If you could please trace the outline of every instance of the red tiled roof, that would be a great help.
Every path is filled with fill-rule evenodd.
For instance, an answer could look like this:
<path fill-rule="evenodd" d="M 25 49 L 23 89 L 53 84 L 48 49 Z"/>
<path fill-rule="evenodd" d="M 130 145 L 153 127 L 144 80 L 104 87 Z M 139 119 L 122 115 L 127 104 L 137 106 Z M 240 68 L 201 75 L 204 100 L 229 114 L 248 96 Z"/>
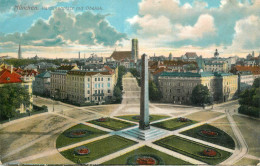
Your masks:
<path fill-rule="evenodd" d="M 237 65 L 236 67 L 235 65 L 235 70 L 240 71 L 250 71 L 255 75 L 259 75 L 260 73 L 260 67 L 258 66 L 243 66 Z"/>
<path fill-rule="evenodd" d="M 3 69 L 0 73 L 0 84 L 13 83 L 20 83 L 23 81 L 20 79 L 22 76 L 15 72 L 12 72 L 11 74 L 10 70 L 6 69 Z"/>
<path fill-rule="evenodd" d="M 126 59 L 132 59 L 132 52 L 130 51 L 114 51 L 111 56 L 112 58 L 118 61 Z"/>
<path fill-rule="evenodd" d="M 166 70 L 164 69 L 166 68 L 161 67 L 163 68 L 160 68 L 152 73 L 154 74 L 152 75 L 156 75 Z"/>
<path fill-rule="evenodd" d="M 35 76 L 39 74 L 40 73 L 34 70 L 23 70 L 25 71 L 21 72 L 21 75 L 25 76 L 23 75 L 30 76 Z M 20 74 L 20 73 L 19 72 L 19 74 Z"/>
<path fill-rule="evenodd" d="M 109 71 L 114 71 L 108 66 L 104 66 L 105 69 Z"/>

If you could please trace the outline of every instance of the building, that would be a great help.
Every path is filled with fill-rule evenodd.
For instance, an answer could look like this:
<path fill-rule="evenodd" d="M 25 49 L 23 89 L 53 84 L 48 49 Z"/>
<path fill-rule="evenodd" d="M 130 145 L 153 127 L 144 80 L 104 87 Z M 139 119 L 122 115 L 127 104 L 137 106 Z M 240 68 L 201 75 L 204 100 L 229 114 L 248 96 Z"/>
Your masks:
<path fill-rule="evenodd" d="M 204 71 L 215 72 L 228 72 L 228 64 L 225 62 L 220 62 L 208 61 L 204 63 Z"/>
<path fill-rule="evenodd" d="M 33 102 L 32 91 L 32 82 L 33 80 L 31 76 L 27 75 L 21 75 L 14 71 L 14 70 L 13 66 L 6 66 L 5 64 L 5 67 L 2 67 L 0 73 L 0 87 L 6 84 L 20 84 L 20 85 L 25 87 L 28 91 L 30 97 L 30 101 L 31 103 Z M 17 108 L 17 112 L 21 113 L 25 113 L 27 111 L 31 111 L 32 109 L 32 105 L 26 107 L 22 104 L 18 110 Z"/>
<path fill-rule="evenodd" d="M 249 88 L 253 85 L 254 79 L 254 77 L 252 73 L 248 71 L 242 71 L 238 73 L 238 93 L 240 93 L 245 90 Z"/>
<path fill-rule="evenodd" d="M 95 54 L 91 54 L 91 56 L 85 60 L 85 65 L 94 64 L 104 64 L 105 63 L 105 59 L 103 57 L 99 57 Z"/>
<path fill-rule="evenodd" d="M 132 39 L 132 47 L 131 51 L 117 51 L 115 50 L 110 57 L 111 58 L 107 58 L 107 62 L 112 61 L 116 61 L 120 63 L 120 65 L 124 65 L 127 68 L 136 67 L 136 64 L 138 60 L 139 52 L 138 43 L 138 39 Z"/>
<path fill-rule="evenodd" d="M 78 70 L 80 69 L 76 66 L 78 65 L 65 65 L 65 64 L 59 67 L 53 72 L 51 72 L 51 81 L 50 96 L 56 99 L 64 100 L 67 99 L 66 90 L 66 76 L 67 72 L 68 72 L 72 70 Z"/>
<path fill-rule="evenodd" d="M 182 55 L 181 58 L 183 61 L 190 61 L 188 62 L 192 61 L 196 62 L 196 60 L 198 57 L 196 53 L 197 52 L 186 52 L 185 55 Z"/>
<path fill-rule="evenodd" d="M 235 98 L 236 92 L 238 87 L 237 79 L 238 79 L 236 75 L 225 73 L 199 72 L 201 73 L 183 72 L 164 72 L 158 77 L 159 88 L 162 93 L 163 98 L 162 99 L 163 102 L 183 104 L 191 104 L 190 98 L 194 87 L 200 84 L 207 86 L 211 94 L 214 101 L 219 102 L 224 102 Z"/>
<path fill-rule="evenodd" d="M 34 81 L 33 82 L 33 94 L 37 95 L 46 96 L 50 96 L 50 87 L 51 77 L 51 73 L 48 71 L 46 71 L 36 76 Z"/>
<path fill-rule="evenodd" d="M 76 70 L 72 70 L 67 73 L 66 84 L 66 92 L 67 100 L 71 102 L 79 104 L 92 103 L 103 103 L 108 100 L 112 100 L 111 99 L 113 95 L 114 87 L 117 81 L 116 73 L 111 70 L 105 71 L 90 71 Z"/>
<path fill-rule="evenodd" d="M 243 66 L 237 65 L 233 67 L 231 71 L 233 74 L 237 74 L 237 75 L 242 72 L 249 72 L 253 74 L 254 79 L 258 78 L 259 76 L 260 78 L 260 66 Z"/>

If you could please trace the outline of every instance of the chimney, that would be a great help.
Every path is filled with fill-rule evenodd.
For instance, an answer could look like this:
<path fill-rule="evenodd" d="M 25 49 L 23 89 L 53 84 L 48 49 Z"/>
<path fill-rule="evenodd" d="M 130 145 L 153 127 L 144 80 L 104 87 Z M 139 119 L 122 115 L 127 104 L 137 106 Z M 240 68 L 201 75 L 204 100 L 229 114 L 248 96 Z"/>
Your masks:
<path fill-rule="evenodd" d="M 11 70 L 10 68 L 11 75 L 13 72 L 13 65 L 11 65 Z"/>

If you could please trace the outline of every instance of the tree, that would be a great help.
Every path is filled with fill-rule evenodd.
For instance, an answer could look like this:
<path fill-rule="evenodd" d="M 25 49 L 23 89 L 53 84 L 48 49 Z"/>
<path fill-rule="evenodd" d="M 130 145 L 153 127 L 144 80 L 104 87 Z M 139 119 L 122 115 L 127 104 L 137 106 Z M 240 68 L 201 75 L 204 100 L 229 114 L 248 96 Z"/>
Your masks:
<path fill-rule="evenodd" d="M 26 107 L 30 105 L 30 98 L 29 93 L 24 87 L 19 84 L 6 84 L 0 88 L 0 118 L 1 120 L 5 120 L 13 117 L 17 114 L 16 111 L 22 104 Z"/>
<path fill-rule="evenodd" d="M 253 86 L 255 88 L 259 88 L 260 86 L 260 77 L 258 79 L 257 77 L 254 81 Z"/>
<path fill-rule="evenodd" d="M 240 94 L 239 102 L 240 106 L 238 110 L 239 113 L 244 114 L 255 117 L 259 118 L 260 116 L 260 87 L 256 88 L 260 84 L 255 83 L 257 81 L 255 81 L 253 86 L 251 89 L 247 89 Z"/>
<path fill-rule="evenodd" d="M 201 105 L 208 104 L 212 102 L 212 98 L 210 94 L 209 90 L 207 86 L 202 86 L 204 85 L 200 84 L 196 86 L 195 86 L 192 92 L 191 99 L 192 103 L 196 105 Z"/>
<path fill-rule="evenodd" d="M 113 95 L 113 99 L 115 103 L 121 103 L 122 97 L 122 93 L 121 89 L 117 86 L 115 86 Z"/>
<path fill-rule="evenodd" d="M 162 95 L 161 94 L 161 93 L 154 82 L 150 80 L 149 83 L 149 99 L 152 101 L 159 101 L 160 100 Z"/>

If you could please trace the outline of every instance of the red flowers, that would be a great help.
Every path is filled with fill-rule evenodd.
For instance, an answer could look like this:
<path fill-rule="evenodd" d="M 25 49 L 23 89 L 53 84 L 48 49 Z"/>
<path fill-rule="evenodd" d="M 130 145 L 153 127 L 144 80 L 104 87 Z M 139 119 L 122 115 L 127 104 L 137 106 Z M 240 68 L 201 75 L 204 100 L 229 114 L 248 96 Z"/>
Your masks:
<path fill-rule="evenodd" d="M 140 165 L 155 165 L 156 164 L 156 160 L 151 157 L 145 157 L 143 158 L 138 158 L 136 161 L 137 164 Z"/>

